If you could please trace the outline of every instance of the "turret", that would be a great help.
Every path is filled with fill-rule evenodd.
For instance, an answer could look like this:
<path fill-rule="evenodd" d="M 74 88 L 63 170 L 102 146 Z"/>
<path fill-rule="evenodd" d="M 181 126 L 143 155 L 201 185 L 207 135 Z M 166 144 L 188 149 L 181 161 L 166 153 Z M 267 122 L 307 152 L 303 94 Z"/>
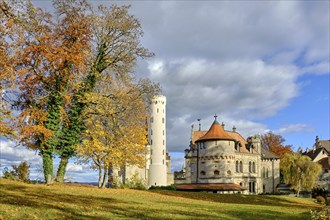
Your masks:
<path fill-rule="evenodd" d="M 149 175 L 149 186 L 153 185 L 159 186 L 163 186 L 167 185 L 167 178 L 166 155 L 166 96 L 157 96 L 152 100 L 151 109 L 149 140 L 151 152 L 150 158 Z"/>

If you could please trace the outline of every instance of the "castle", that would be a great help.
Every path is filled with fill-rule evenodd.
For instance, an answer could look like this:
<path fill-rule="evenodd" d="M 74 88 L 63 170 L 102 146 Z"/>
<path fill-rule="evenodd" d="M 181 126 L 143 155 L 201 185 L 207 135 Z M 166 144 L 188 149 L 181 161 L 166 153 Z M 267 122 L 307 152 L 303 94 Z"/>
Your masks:
<path fill-rule="evenodd" d="M 145 167 L 140 167 L 133 165 L 128 165 L 117 170 L 113 170 L 112 177 L 113 179 L 123 183 L 127 180 L 129 180 L 135 177 L 142 181 L 147 187 L 154 186 L 163 186 L 170 185 L 174 183 L 173 174 L 170 173 L 170 157 L 166 148 L 166 96 L 157 96 L 152 100 L 151 107 L 151 112 L 150 117 L 148 120 L 148 144 L 146 145 L 145 160 Z"/>
<path fill-rule="evenodd" d="M 178 190 L 211 191 L 221 193 L 230 193 L 237 192 L 249 194 L 270 193 L 274 193 L 280 181 L 280 170 L 279 165 L 280 161 L 279 157 L 261 146 L 260 139 L 258 135 L 245 139 L 237 132 L 235 126 L 230 132 L 224 129 L 225 124 L 220 125 L 215 115 L 215 120 L 208 131 L 194 130 L 192 125 L 190 148 L 185 150 L 185 166 L 183 170 L 175 173 L 175 182 Z"/>

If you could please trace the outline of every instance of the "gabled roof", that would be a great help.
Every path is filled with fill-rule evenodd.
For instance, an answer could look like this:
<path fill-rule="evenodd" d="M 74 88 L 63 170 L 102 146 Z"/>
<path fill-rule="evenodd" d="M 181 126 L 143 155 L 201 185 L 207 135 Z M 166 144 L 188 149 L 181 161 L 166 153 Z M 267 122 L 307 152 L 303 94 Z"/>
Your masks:
<path fill-rule="evenodd" d="M 201 131 L 203 130 L 198 130 L 200 131 L 193 131 L 192 142 L 192 144 L 195 144 L 196 141 L 207 133 L 207 131 L 205 130 Z"/>
<path fill-rule="evenodd" d="M 279 159 L 280 157 L 275 154 L 267 149 L 261 146 L 261 151 L 262 159 Z"/>
<path fill-rule="evenodd" d="M 225 132 L 223 128 L 216 119 L 215 120 L 211 126 L 210 128 L 205 135 L 198 139 L 196 142 L 200 141 L 213 140 L 233 140 L 235 139 L 231 136 L 226 132 Z"/>
<path fill-rule="evenodd" d="M 313 162 L 314 160 L 321 152 L 325 151 L 326 154 L 329 155 L 329 153 L 325 148 L 321 147 L 319 148 L 314 149 L 316 150 L 310 150 L 307 152 L 302 153 L 302 155 L 304 155 L 310 157 Z"/>
<path fill-rule="evenodd" d="M 239 148 L 239 152 L 247 153 L 251 152 L 247 149 L 248 142 L 238 133 L 233 131 L 226 131 L 231 137 L 237 141 L 239 141 L 241 145 L 240 150 Z"/>
<path fill-rule="evenodd" d="M 330 140 L 320 140 L 319 142 L 320 146 L 324 148 L 329 152 L 330 152 Z"/>

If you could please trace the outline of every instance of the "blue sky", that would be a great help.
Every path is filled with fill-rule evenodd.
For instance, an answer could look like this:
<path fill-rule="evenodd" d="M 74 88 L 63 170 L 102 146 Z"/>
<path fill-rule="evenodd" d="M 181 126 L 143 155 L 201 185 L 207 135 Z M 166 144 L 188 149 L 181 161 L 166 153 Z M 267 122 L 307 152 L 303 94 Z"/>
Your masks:
<path fill-rule="evenodd" d="M 286 144 L 291 144 L 296 150 L 300 145 L 304 149 L 312 147 L 316 134 L 323 140 L 330 138 L 329 99 L 329 37 L 330 22 L 329 1 L 131 1 L 94 1 L 93 4 L 131 4 L 130 12 L 140 19 L 145 34 L 140 43 L 157 55 L 153 58 L 139 62 L 136 68 L 136 77 L 146 77 L 161 84 L 164 94 L 167 98 L 167 147 L 172 156 L 172 170 L 179 170 L 183 163 L 183 150 L 188 147 L 191 124 L 197 125 L 197 118 L 202 118 L 202 129 L 208 129 L 212 122 L 214 113 L 219 114 L 218 120 L 226 123 L 226 129 L 230 129 L 235 125 L 238 131 L 245 137 L 270 131 L 280 134 L 286 139 Z M 31 161 L 35 170 L 40 169 L 40 161 L 31 152 L 17 157 L 17 150 L 11 147 L 14 144 L 1 140 L 1 156 L 2 166 L 25 159 Z M 70 178 L 75 181 L 90 181 L 97 178 L 89 174 L 88 165 L 74 164 L 72 160 L 69 169 Z M 49 2 L 43 1 L 34 2 L 47 10 L 52 10 Z"/>

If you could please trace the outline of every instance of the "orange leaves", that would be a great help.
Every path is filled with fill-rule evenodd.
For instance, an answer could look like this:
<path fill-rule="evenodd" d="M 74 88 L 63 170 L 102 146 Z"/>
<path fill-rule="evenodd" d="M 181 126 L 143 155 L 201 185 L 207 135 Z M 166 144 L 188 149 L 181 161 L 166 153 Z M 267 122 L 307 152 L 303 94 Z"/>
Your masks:
<path fill-rule="evenodd" d="M 291 145 L 287 145 L 285 146 L 282 144 L 286 141 L 285 140 L 281 135 L 277 135 L 271 132 L 268 132 L 268 133 L 261 135 L 261 142 L 262 146 L 268 149 L 272 152 L 279 156 L 281 158 L 283 158 L 285 154 L 291 154 L 292 152 Z"/>

